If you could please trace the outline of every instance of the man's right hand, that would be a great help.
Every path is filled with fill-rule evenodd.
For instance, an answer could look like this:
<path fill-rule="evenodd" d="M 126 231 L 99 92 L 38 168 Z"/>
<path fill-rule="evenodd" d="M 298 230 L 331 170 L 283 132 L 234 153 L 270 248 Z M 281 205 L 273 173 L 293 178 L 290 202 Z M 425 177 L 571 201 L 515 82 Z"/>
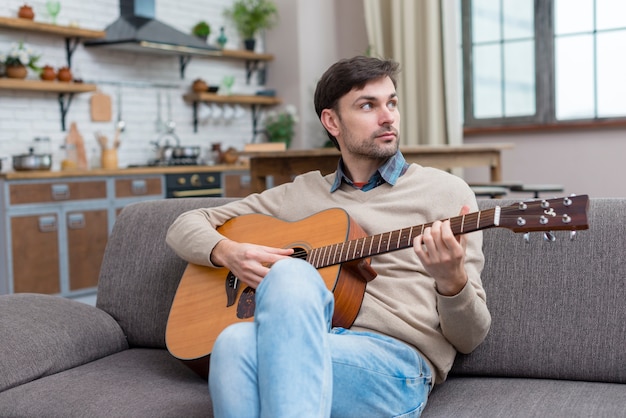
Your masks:
<path fill-rule="evenodd" d="M 214 265 L 226 267 L 239 279 L 248 285 L 255 289 L 269 271 L 271 265 L 280 260 L 291 256 L 294 250 L 290 248 L 277 248 L 247 243 L 240 243 L 228 239 L 224 239 L 215 246 L 211 254 L 211 260 Z"/>

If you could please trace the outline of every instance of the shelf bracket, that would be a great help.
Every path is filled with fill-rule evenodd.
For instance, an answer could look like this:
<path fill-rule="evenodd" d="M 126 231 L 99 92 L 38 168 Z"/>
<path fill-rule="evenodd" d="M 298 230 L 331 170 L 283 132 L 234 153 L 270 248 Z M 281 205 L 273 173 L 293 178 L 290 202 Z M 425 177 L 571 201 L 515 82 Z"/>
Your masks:
<path fill-rule="evenodd" d="M 71 67 L 72 56 L 80 42 L 80 38 L 78 37 L 66 37 L 65 40 L 66 54 L 67 64 L 68 68 L 72 68 Z"/>
<path fill-rule="evenodd" d="M 262 131 L 257 130 L 260 114 L 261 105 L 255 104 L 251 105 L 252 121 L 252 134 L 251 143 L 254 143 L 256 139 L 256 134 L 264 132 Z"/>
<path fill-rule="evenodd" d="M 258 60 L 246 60 L 246 84 L 249 85 L 252 74 L 252 73 L 258 69 L 260 61 Z"/>
<path fill-rule="evenodd" d="M 180 78 L 183 79 L 185 78 L 185 71 L 188 64 L 191 61 L 192 57 L 191 55 L 181 55 L 180 57 L 179 55 L 180 73 Z"/>
<path fill-rule="evenodd" d="M 67 113 L 70 107 L 74 94 L 75 93 L 69 93 L 67 99 L 65 98 L 66 94 L 61 92 L 58 97 L 59 104 L 60 108 L 61 120 L 61 130 L 66 132 L 66 119 Z"/>

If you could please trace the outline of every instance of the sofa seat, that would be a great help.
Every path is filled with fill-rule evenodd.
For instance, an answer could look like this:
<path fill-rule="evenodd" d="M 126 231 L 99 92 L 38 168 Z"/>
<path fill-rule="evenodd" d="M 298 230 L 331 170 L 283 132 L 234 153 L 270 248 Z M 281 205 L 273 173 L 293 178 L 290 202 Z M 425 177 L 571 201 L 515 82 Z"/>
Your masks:
<path fill-rule="evenodd" d="M 444 384 L 434 388 L 422 417 L 427 418 L 439 417 L 452 418 L 473 418 L 534 417 L 538 418 L 555 417 L 626 417 L 626 392 L 624 384 L 546 379 L 495 377 L 450 377 Z"/>
<path fill-rule="evenodd" d="M 52 418 L 83 417 L 101 418 L 122 417 L 203 417 L 212 416 L 212 409 L 206 381 L 202 379 L 163 349 L 134 348 L 121 351 L 92 362 L 32 381 L 0 393 L 0 417 L 43 417 Z"/>

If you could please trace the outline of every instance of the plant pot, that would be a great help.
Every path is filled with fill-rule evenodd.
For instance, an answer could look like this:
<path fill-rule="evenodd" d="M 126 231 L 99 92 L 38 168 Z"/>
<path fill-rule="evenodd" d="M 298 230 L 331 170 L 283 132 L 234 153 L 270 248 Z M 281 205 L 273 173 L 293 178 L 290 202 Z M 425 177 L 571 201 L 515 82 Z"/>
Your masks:
<path fill-rule="evenodd" d="M 245 50 L 250 51 L 255 51 L 256 39 L 246 39 L 245 38 L 244 43 Z"/>
<path fill-rule="evenodd" d="M 6 65 L 5 73 L 7 77 L 12 78 L 19 79 L 25 79 L 28 73 L 26 66 L 22 65 L 8 65 L 7 67 Z"/>

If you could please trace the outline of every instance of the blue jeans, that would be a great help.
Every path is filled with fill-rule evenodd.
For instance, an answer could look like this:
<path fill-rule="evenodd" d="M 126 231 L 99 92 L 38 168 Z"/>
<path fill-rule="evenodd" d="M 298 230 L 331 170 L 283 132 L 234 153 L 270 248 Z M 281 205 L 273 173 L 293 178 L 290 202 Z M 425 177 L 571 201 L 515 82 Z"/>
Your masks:
<path fill-rule="evenodd" d="M 366 417 L 418 417 L 425 406 L 431 383 L 431 371 L 416 350 L 398 340 L 378 334 L 330 327 L 335 300 L 315 268 L 301 260 L 290 258 L 276 263 L 256 290 L 255 322 L 233 324 L 222 332 L 214 345 L 210 362 L 209 387 L 216 417 Z"/>

